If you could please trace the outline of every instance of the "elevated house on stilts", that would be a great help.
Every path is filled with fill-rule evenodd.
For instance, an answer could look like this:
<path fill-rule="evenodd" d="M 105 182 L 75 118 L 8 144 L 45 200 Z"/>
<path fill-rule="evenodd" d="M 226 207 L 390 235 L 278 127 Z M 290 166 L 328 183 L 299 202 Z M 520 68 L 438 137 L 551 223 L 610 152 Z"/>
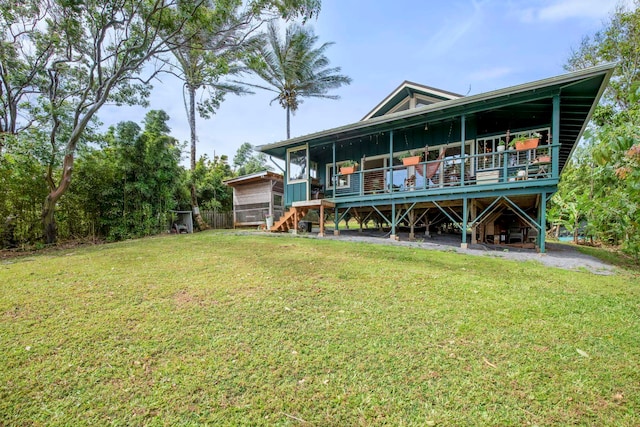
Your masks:
<path fill-rule="evenodd" d="M 427 232 L 440 222 L 459 231 L 461 248 L 477 242 L 530 244 L 545 253 L 546 206 L 551 196 L 556 192 L 560 176 L 584 130 L 611 76 L 613 65 L 608 64 L 517 86 L 466 97 L 405 81 L 359 122 L 259 147 L 260 151 L 283 160 L 285 164 L 284 194 L 285 212 L 274 224 L 272 231 L 296 230 L 299 221 L 311 210 L 318 210 L 322 219 L 327 211 L 334 212 L 334 233 L 338 233 L 338 223 L 349 214 L 362 225 L 372 219 L 388 224 L 391 239 L 396 237 L 401 227 L 413 237 L 418 226 Z M 353 173 L 340 167 L 353 162 L 359 163 Z M 320 221 L 320 233 L 324 234 L 324 221 Z"/>

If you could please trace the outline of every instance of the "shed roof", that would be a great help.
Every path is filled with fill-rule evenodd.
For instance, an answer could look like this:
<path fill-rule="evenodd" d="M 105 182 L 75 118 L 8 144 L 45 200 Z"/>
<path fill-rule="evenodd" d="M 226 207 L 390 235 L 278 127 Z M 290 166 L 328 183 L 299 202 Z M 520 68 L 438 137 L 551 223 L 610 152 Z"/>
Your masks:
<path fill-rule="evenodd" d="M 266 171 L 262 171 L 229 179 L 223 181 L 224 184 L 231 186 L 243 185 L 265 180 L 283 180 L 283 175 L 270 171 L 264 170 Z"/>

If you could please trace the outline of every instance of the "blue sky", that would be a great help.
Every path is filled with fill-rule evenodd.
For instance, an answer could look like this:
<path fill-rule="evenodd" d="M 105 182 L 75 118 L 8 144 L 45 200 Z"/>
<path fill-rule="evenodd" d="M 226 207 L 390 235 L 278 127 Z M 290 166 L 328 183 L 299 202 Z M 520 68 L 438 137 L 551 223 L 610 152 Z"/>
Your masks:
<path fill-rule="evenodd" d="M 326 51 L 332 66 L 342 66 L 342 72 L 353 79 L 353 83 L 334 92 L 341 100 L 305 99 L 291 120 L 291 136 L 295 137 L 355 122 L 359 120 L 405 80 L 427 85 L 465 95 L 470 95 L 563 74 L 563 67 L 572 50 L 578 47 L 583 37 L 592 34 L 603 27 L 618 3 L 614 0 L 396 0 L 392 1 L 338 0 L 323 0 L 319 19 L 310 22 L 321 42 L 330 41 L 336 43 Z M 198 119 L 198 155 L 226 154 L 232 159 L 238 147 L 245 141 L 257 146 L 286 139 L 285 112 L 276 101 L 270 107 L 271 93 L 257 90 L 254 95 L 228 97 L 215 116 L 208 120 Z M 169 115 L 173 135 L 184 142 L 190 139 L 180 82 L 164 76 L 162 81 L 154 84 L 150 108 L 165 110 Z M 105 107 L 99 117 L 106 126 L 125 120 L 142 121 L 147 110 L 141 108 Z"/>

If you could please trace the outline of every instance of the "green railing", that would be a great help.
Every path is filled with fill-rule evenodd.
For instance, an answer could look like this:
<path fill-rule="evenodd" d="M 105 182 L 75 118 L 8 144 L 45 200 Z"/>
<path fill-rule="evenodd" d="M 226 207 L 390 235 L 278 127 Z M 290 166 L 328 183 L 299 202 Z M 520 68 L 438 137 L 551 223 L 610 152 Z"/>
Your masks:
<path fill-rule="evenodd" d="M 326 196 L 335 199 L 383 194 L 390 194 L 411 191 L 443 190 L 465 186 L 487 186 L 504 183 L 554 178 L 552 164 L 558 160 L 552 157 L 553 145 L 544 145 L 535 149 L 519 151 L 511 150 L 462 156 L 458 155 L 420 163 L 414 166 L 395 165 L 389 167 L 361 170 L 351 174 L 350 188 L 337 188 L 333 195 L 333 188 L 329 186 Z"/>

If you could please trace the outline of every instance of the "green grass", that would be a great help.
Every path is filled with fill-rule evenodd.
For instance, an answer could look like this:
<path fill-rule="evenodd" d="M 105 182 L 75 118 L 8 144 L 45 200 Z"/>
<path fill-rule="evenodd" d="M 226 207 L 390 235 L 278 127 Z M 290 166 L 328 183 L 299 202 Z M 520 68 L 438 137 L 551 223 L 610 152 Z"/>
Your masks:
<path fill-rule="evenodd" d="M 631 257 L 623 254 L 618 251 L 604 247 L 593 247 L 580 245 L 576 245 L 577 249 L 581 252 L 599 259 L 607 263 L 629 270 L 640 271 L 640 264 Z"/>
<path fill-rule="evenodd" d="M 0 270 L 0 425 L 453 425 L 637 425 L 640 416 L 640 280 L 627 272 L 608 277 L 549 268 L 534 262 L 516 262 L 409 248 L 286 237 L 244 236 L 209 232 L 58 251 L 2 261 Z"/>

